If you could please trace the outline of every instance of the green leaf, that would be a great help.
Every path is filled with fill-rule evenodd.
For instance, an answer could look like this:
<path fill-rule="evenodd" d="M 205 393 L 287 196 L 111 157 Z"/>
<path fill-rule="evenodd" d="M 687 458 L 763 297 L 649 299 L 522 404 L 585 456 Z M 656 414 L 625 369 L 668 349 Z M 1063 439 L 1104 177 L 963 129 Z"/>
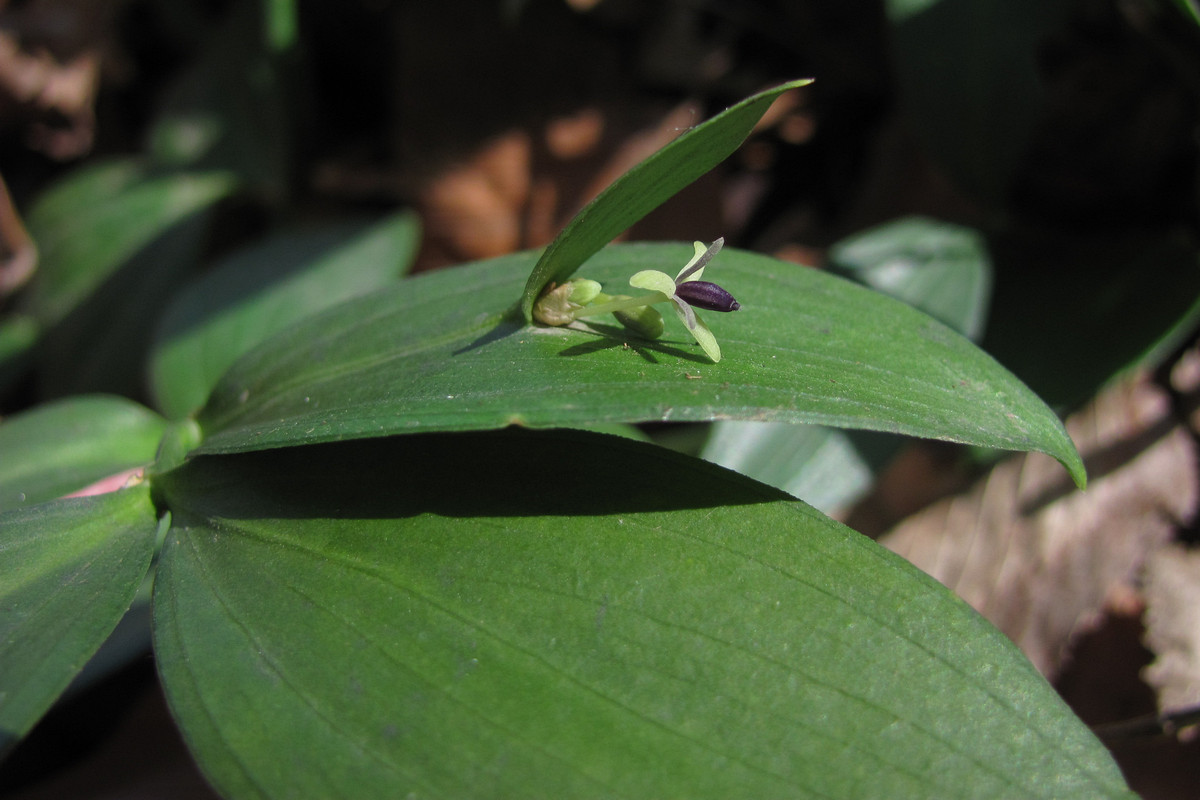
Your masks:
<path fill-rule="evenodd" d="M 182 292 L 166 311 L 152 358 L 152 385 L 157 404 L 168 417 L 177 418 L 198 409 L 219 377 L 237 358 L 273 334 L 304 317 L 342 301 L 392 283 L 411 265 L 418 238 L 416 217 L 405 212 L 373 226 L 339 225 L 324 230 L 279 235 L 234 255 Z"/>
<path fill-rule="evenodd" d="M 39 270 L 33 286 L 31 309 L 42 325 L 54 324 L 141 251 L 174 226 L 229 193 L 235 186 L 228 173 L 155 173 L 139 160 L 128 159 L 92 166 L 73 172 L 39 198 L 28 218 L 29 230 L 39 249 Z"/>
<path fill-rule="evenodd" d="M 156 520 L 147 485 L 143 485 L 113 493 L 22 508 L 0 515 L 0 665 L 0 753 L 7 749 L 40 718 L 109 635 L 131 603 L 148 568 L 155 542 Z"/>
<path fill-rule="evenodd" d="M 976 341 L 982 334 L 990 298 L 991 265 L 984 236 L 972 229 L 922 217 L 908 217 L 881 225 L 835 243 L 829 250 L 829 270 L 904 301 Z M 827 512 L 846 507 L 871 485 L 874 470 L 887 463 L 902 439 L 863 431 L 847 432 L 820 426 L 799 426 L 766 422 L 725 421 L 714 423 L 712 433 L 701 454 L 703 458 L 783 490 Z"/>
<path fill-rule="evenodd" d="M 790 82 L 752 96 L 690 130 L 625 173 L 578 213 L 545 250 L 529 276 L 520 304 L 525 322 L 531 321 L 533 304 L 544 287 L 551 282 L 562 283 L 585 261 L 618 235 L 682 189 L 709 171 L 735 151 L 774 101 L 784 92 L 812 83 L 810 78 Z"/>
<path fill-rule="evenodd" d="M 847 432 L 825 426 L 729 420 L 715 423 L 701 454 L 704 459 L 784 491 L 827 513 L 843 507 L 854 500 L 869 488 L 874 479 L 871 467 L 859 454 Z"/>
<path fill-rule="evenodd" d="M 154 588 L 156 653 L 168 699 L 193 753 L 214 785 L 228 797 L 946 797 L 969 791 L 972 797 L 1130 797 L 1110 756 L 1008 640 L 939 584 L 869 540 L 764 486 L 661 448 L 578 432 L 515 432 L 406 437 L 197 459 L 162 480 L 173 515 Z"/>
<path fill-rule="evenodd" d="M 54 402 L 6 419 L 0 427 L 0 511 L 47 501 L 81 489 L 103 478 L 152 462 L 166 427 L 165 421 L 155 413 L 132 401 L 111 396 L 85 396 Z"/>
<path fill-rule="evenodd" d="M 206 437 L 200 452 L 230 452 L 414 431 L 481 429 L 515 424 L 556 427 L 607 422 L 751 420 L 806 422 L 889 431 L 1008 449 L 1043 451 L 1062 461 L 1078 482 L 1083 480 L 1083 465 L 1059 421 L 1036 396 L 970 342 L 929 317 L 887 297 L 832 276 L 743 251 L 725 249 L 707 272 L 741 301 L 742 311 L 706 316 L 725 353 L 723 362 L 713 365 L 679 325 L 671 324 L 663 340 L 643 341 L 597 319 L 581 329 L 520 327 L 503 319 L 509 293 L 532 258 L 526 254 L 416 277 L 398 286 L 340 306 L 300 324 L 249 353 L 224 376 L 198 419 Z M 690 258 L 691 245 L 620 245 L 607 248 L 589 264 L 588 275 L 611 287 L 624 286 L 630 275 L 642 268 L 672 269 Z"/>
<path fill-rule="evenodd" d="M 30 219 L 30 229 L 43 257 L 31 293 L 29 310 L 46 330 L 38 349 L 42 393 L 51 396 L 96 392 L 133 395 L 144 391 L 145 368 L 152 331 L 162 307 L 183 278 L 198 265 L 208 230 L 211 206 L 234 190 L 235 182 L 227 173 L 155 173 L 133 160 L 83 170 L 69 177 L 40 200 Z"/>
<path fill-rule="evenodd" d="M 924 217 L 905 217 L 838 241 L 829 251 L 830 270 L 869 286 L 918 308 L 975 341 L 983 335 L 991 293 L 992 267 L 985 237 L 974 229 Z"/>

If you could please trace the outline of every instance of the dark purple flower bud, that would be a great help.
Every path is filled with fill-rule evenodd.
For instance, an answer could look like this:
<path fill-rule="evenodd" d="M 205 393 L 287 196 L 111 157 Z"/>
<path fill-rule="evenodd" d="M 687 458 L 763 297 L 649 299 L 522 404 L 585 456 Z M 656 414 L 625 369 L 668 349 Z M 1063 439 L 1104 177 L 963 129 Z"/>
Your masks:
<path fill-rule="evenodd" d="M 677 284 L 676 289 L 677 296 L 692 306 L 707 310 L 722 312 L 728 312 L 738 310 L 740 305 L 731 294 L 716 284 L 707 281 L 693 280 Z"/>

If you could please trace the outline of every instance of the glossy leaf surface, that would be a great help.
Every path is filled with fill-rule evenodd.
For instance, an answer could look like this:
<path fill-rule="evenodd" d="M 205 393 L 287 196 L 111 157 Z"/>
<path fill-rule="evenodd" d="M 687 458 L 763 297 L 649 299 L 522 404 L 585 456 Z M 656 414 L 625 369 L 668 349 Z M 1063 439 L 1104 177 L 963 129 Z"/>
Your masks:
<path fill-rule="evenodd" d="M 972 229 L 926 218 L 908 217 L 875 227 L 837 242 L 828 252 L 830 270 L 901 300 L 975 340 L 982 335 L 990 299 L 991 265 L 984 238 Z M 870 486 L 874 471 L 886 463 L 902 439 L 863 432 L 849 432 L 821 426 L 800 426 L 766 422 L 726 421 L 714 423 L 701 457 L 779 488 L 827 512 L 847 506 Z"/>
<path fill-rule="evenodd" d="M 81 396 L 51 403 L 9 418 L 0 423 L 0 511 L 47 501 L 81 489 L 107 476 L 152 462 L 167 423 L 157 414 L 132 401 L 112 396 Z"/>
<path fill-rule="evenodd" d="M 34 725 L 109 635 L 131 603 L 148 568 L 155 542 L 156 520 L 146 485 L 108 494 L 17 509 L 0 515 L 0 665 L 0 753 Z"/>
<path fill-rule="evenodd" d="M 831 513 L 851 502 L 868 489 L 874 479 L 871 467 L 857 451 L 849 432 L 825 426 L 731 420 L 714 423 L 709 437 L 700 455 L 704 459 L 780 489 L 827 513 Z"/>
<path fill-rule="evenodd" d="M 1083 468 L 1059 421 L 1034 395 L 985 354 L 945 326 L 892 299 L 832 276 L 729 248 L 705 272 L 741 300 L 742 310 L 706 317 L 726 356 L 714 365 L 673 319 L 663 340 L 640 341 L 615 325 L 591 320 L 589 329 L 522 327 L 504 320 L 504 312 L 532 257 L 519 255 L 424 276 L 330 310 L 247 354 L 221 381 L 199 419 L 206 437 L 201 452 L 231 452 L 405 432 L 494 428 L 514 424 L 543 427 L 614 422 L 738 419 L 810 422 L 904 433 L 1000 448 L 1041 450 L 1059 458 L 1079 481 Z M 626 245 L 607 248 L 587 265 L 586 276 L 618 288 L 643 267 L 673 272 L 693 255 L 689 245 Z"/>
<path fill-rule="evenodd" d="M 158 407 L 175 419 L 200 407 L 218 378 L 238 357 L 266 338 L 298 320 L 337 303 L 394 282 L 409 266 L 417 244 L 417 221 L 412 215 L 402 214 L 372 226 L 344 225 L 317 231 L 282 234 L 232 256 L 180 294 L 165 313 L 152 362 L 152 383 Z"/>
<path fill-rule="evenodd" d="M 992 287 L 992 266 L 985 237 L 974 229 L 923 217 L 906 217 L 862 232 L 837 242 L 829 251 L 830 269 L 918 308 L 975 341 L 983 335 Z"/>
<path fill-rule="evenodd" d="M 1011 643 L 941 586 L 879 546 L 777 492 L 702 462 L 618 438 L 563 432 L 502 432 L 401 437 L 196 459 L 162 480 L 173 515 L 155 586 L 156 653 L 170 704 L 199 763 L 217 787 L 234 798 L 299 796 L 544 797 L 923 797 L 945 796 L 1089 798 L 1127 796 L 1111 758 Z"/>

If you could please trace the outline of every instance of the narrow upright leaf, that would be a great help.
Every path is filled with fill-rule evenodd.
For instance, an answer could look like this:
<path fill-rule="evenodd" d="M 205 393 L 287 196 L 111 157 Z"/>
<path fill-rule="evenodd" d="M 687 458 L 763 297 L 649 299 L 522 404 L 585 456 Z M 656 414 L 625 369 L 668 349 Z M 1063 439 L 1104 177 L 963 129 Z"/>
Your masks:
<path fill-rule="evenodd" d="M 544 287 L 552 281 L 562 283 L 586 260 L 614 238 L 672 196 L 720 163 L 739 146 L 774 101 L 785 92 L 811 83 L 810 78 L 789 82 L 750 97 L 687 132 L 624 174 L 577 214 L 542 254 L 529 277 L 521 302 L 521 310 L 526 322 L 531 321 L 533 303 Z"/>

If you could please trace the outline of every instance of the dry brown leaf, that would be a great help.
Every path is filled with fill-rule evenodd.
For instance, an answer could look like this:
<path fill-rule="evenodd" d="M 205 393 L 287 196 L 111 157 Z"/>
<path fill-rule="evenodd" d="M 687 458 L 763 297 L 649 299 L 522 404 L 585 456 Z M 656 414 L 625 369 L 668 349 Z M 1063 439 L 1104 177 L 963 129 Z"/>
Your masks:
<path fill-rule="evenodd" d="M 100 78 L 103 55 L 110 46 L 109 39 L 112 17 L 119 3 L 82 0 L 36 0 L 13 7 L 0 6 L 0 121 L 4 127 L 21 128 L 30 146 L 58 159 L 76 158 L 91 150 L 95 129 L 94 109 Z"/>
<path fill-rule="evenodd" d="M 554 157 L 563 160 L 578 158 L 593 152 L 600 145 L 606 123 L 603 115 L 598 108 L 585 108 L 575 114 L 551 120 L 546 126 L 544 135 L 548 152 Z"/>
<path fill-rule="evenodd" d="M 522 214 L 530 192 L 532 147 L 529 135 L 520 131 L 511 131 L 485 144 L 470 160 L 451 168 L 431 181 L 420 194 L 419 202 L 428 238 L 444 244 L 459 260 L 481 259 L 502 255 L 518 249 L 522 243 Z"/>
<path fill-rule="evenodd" d="M 37 253 L 36 246 L 26 230 L 21 217 L 12 200 L 3 177 L 0 175 L 0 301 L 18 290 L 32 277 L 37 265 Z"/>
<path fill-rule="evenodd" d="M 1162 548 L 1151 555 L 1146 564 L 1144 579 L 1146 644 L 1156 655 L 1156 660 L 1143 671 L 1144 678 L 1157 692 L 1160 711 L 1166 712 L 1200 703 L 1200 551 L 1192 551 L 1173 545 Z"/>
<path fill-rule="evenodd" d="M 426 228 L 422 268 L 456 262 L 498 256 L 521 249 L 545 245 L 555 236 L 565 222 L 624 172 L 662 147 L 698 121 L 694 106 L 686 104 L 677 107 L 650 127 L 623 134 L 619 140 L 605 142 L 609 126 L 604 113 L 593 107 L 550 120 L 538 138 L 516 129 L 489 140 L 468 157 L 422 181 L 417 200 Z M 718 214 L 715 201 L 710 215 Z"/>
<path fill-rule="evenodd" d="M 691 127 L 703 121 L 694 103 L 684 103 L 674 108 L 655 126 L 628 136 L 598 172 L 579 200 L 580 208 L 627 171 L 665 146 Z M 577 208 L 570 211 L 573 215 Z"/>
<path fill-rule="evenodd" d="M 1166 394 L 1142 377 L 1119 383 L 1066 423 L 1087 465 L 1091 479 L 1087 492 L 1074 491 L 1060 465 L 1039 453 L 1005 460 L 967 492 L 935 504 L 901 523 L 879 541 L 954 590 L 1017 643 L 1040 671 L 1049 676 L 1056 672 L 1072 635 L 1093 623 L 1112 594 L 1135 582 L 1147 557 L 1170 540 L 1176 524 L 1193 516 L 1197 501 L 1196 453 L 1189 432 L 1176 424 Z"/>

